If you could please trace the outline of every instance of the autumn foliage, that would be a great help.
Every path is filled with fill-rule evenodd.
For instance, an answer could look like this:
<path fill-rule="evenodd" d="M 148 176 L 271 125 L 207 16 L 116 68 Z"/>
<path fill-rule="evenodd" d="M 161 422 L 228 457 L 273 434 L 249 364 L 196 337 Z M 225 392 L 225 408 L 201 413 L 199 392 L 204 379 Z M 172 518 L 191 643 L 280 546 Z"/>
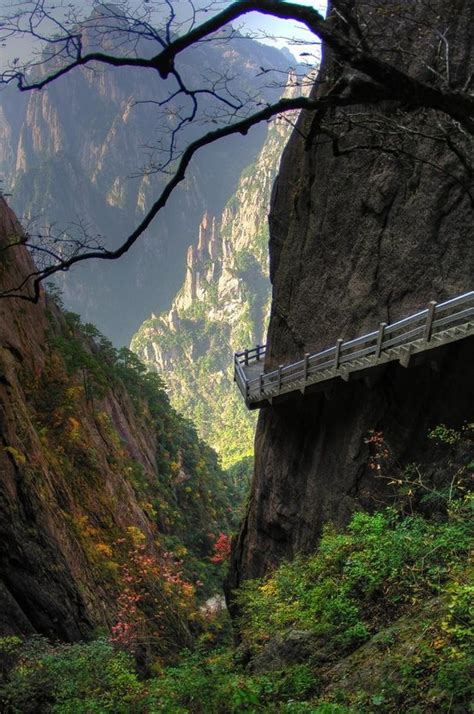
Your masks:
<path fill-rule="evenodd" d="M 231 550 L 231 541 L 228 535 L 221 533 L 214 544 L 214 553 L 210 559 L 212 563 L 219 564 L 225 562 L 229 559 L 230 554 Z"/>

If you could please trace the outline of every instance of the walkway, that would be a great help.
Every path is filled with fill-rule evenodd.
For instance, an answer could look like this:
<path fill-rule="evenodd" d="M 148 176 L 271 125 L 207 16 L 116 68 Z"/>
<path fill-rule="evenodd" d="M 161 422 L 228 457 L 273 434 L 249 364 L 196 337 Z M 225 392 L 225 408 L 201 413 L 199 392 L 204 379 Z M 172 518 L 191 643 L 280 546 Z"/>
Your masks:
<path fill-rule="evenodd" d="M 348 381 L 352 373 L 368 370 L 387 362 L 398 361 L 406 368 L 412 355 L 434 349 L 454 341 L 474 335 L 474 290 L 441 303 L 432 301 L 427 308 L 392 324 L 380 323 L 377 330 L 347 342 L 339 338 L 334 346 L 317 353 L 305 355 L 303 359 L 264 373 L 264 360 L 267 346 L 262 345 L 234 354 L 234 378 L 249 409 L 255 409 L 272 403 L 273 399 L 281 395 L 296 392 L 304 393 L 308 386 L 338 378 Z"/>

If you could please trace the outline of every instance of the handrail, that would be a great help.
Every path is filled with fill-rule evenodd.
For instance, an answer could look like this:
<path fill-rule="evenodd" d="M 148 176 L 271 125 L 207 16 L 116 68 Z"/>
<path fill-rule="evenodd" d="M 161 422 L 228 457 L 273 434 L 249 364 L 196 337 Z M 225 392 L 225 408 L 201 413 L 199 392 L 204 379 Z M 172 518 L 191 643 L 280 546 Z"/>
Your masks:
<path fill-rule="evenodd" d="M 283 387 L 295 382 L 295 390 L 313 382 L 318 373 L 329 372 L 327 379 L 334 377 L 336 371 L 345 374 L 361 358 L 366 359 L 373 355 L 376 360 L 368 366 L 373 366 L 378 360 L 385 359 L 389 350 L 406 349 L 413 343 L 422 341 L 427 349 L 436 334 L 458 323 L 469 323 L 474 317 L 474 290 L 439 303 L 433 301 L 424 309 L 391 324 L 380 323 L 379 329 L 347 341 L 339 339 L 335 345 L 316 353 L 308 354 L 302 359 L 266 373 L 262 371 L 256 377 L 247 375 L 245 370 L 259 362 L 263 365 L 263 359 L 267 352 L 267 345 L 260 345 L 234 354 L 234 372 L 235 380 L 247 403 L 258 399 L 278 395 Z"/>

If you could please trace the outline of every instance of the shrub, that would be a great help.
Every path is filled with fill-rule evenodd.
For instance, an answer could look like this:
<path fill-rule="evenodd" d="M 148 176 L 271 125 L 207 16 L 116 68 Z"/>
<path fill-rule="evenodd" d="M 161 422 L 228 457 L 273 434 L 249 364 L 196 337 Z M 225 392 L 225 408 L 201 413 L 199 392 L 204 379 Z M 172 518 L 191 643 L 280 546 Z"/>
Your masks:
<path fill-rule="evenodd" d="M 449 574 L 468 552 L 471 536 L 467 511 L 470 499 L 452 502 L 447 521 L 442 522 L 430 521 L 417 514 L 402 518 L 391 508 L 376 514 L 356 513 L 345 533 L 337 533 L 329 527 L 325 530 L 319 549 L 311 556 L 299 558 L 283 565 L 268 578 L 245 583 L 237 596 L 242 614 L 241 627 L 245 638 L 253 648 L 260 649 L 268 639 L 278 633 L 283 634 L 290 629 L 310 630 L 325 638 L 325 646 L 336 650 L 353 648 L 365 640 L 383 624 L 392 620 L 397 612 L 408 603 L 413 604 L 428 596 L 440 593 Z"/>
<path fill-rule="evenodd" d="M 37 712 L 53 712 L 57 714 L 88 714 L 110 712 L 117 714 L 144 711 L 139 705 L 144 693 L 133 667 L 132 660 L 124 653 L 116 650 L 103 638 L 90 643 L 51 646 L 42 638 L 34 637 L 20 649 L 18 662 L 9 679 L 0 692 L 1 699 L 6 711 L 27 714 Z"/>

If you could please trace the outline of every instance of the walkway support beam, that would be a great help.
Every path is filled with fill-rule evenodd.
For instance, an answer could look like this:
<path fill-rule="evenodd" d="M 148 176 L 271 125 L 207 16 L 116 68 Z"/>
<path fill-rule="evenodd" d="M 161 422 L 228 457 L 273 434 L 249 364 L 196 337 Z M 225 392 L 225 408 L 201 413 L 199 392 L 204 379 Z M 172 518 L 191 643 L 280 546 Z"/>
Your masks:
<path fill-rule="evenodd" d="M 344 340 L 343 338 L 338 338 L 337 340 L 335 349 L 336 349 L 334 362 L 334 366 L 336 369 L 339 368 L 340 362 L 341 350 Z"/>
<path fill-rule="evenodd" d="M 382 349 L 384 335 L 387 324 L 386 322 L 382 322 L 380 323 L 379 324 L 379 329 L 377 337 L 377 341 L 375 355 L 376 360 L 380 357 Z"/>

